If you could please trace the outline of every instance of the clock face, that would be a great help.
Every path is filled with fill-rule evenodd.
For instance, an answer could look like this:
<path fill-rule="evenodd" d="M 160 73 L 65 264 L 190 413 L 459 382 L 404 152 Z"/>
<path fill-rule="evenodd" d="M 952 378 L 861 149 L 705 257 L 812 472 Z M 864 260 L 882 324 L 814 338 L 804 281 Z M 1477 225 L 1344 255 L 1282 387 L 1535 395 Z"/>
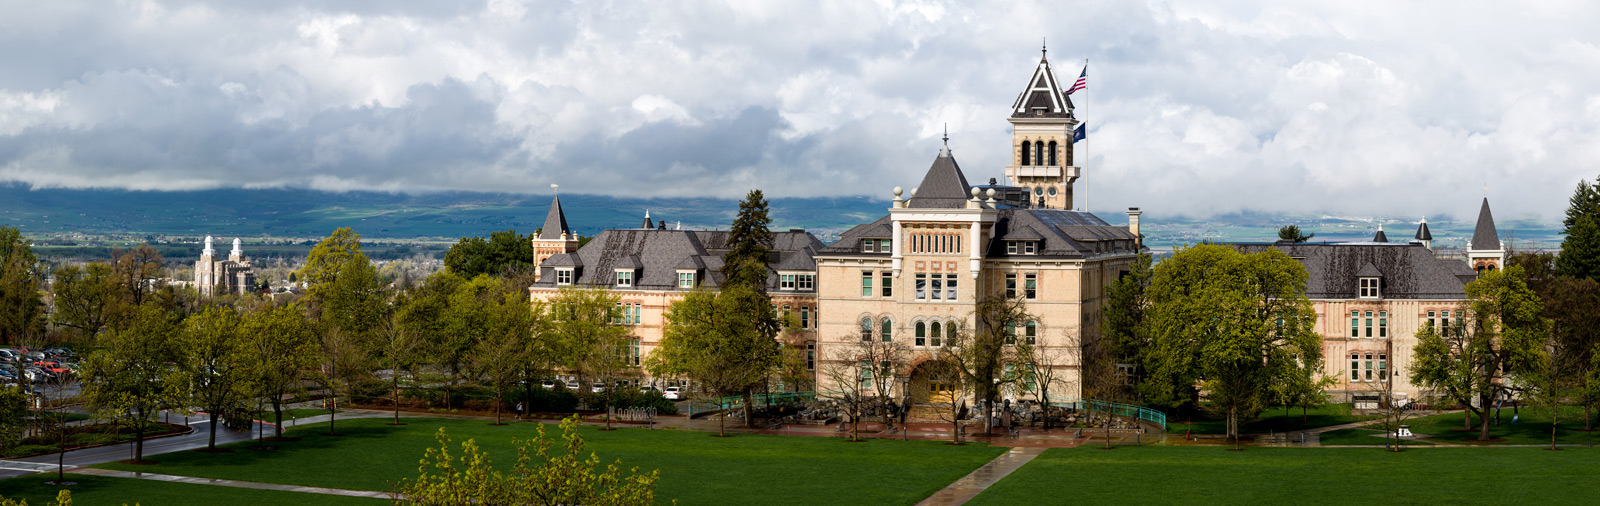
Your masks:
<path fill-rule="evenodd" d="M 1042 187 L 1039 187 L 1035 188 L 1034 192 L 1036 196 L 1040 196 L 1044 195 L 1044 190 Z"/>
<path fill-rule="evenodd" d="M 1055 187 L 1051 187 L 1048 191 L 1049 196 L 1054 197 L 1057 195 L 1057 190 Z"/>

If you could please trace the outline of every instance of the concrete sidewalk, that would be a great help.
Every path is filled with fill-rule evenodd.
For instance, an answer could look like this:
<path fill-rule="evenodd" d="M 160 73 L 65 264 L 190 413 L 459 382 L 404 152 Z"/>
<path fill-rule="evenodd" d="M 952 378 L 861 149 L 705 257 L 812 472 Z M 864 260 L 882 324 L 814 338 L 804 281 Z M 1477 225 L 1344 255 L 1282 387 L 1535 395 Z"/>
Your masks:
<path fill-rule="evenodd" d="M 79 468 L 66 471 L 76 474 L 181 483 L 210 485 L 269 490 L 384 499 L 391 499 L 391 494 L 387 492 L 364 491 L 255 482 L 205 478 L 149 473 L 119 471 L 96 468 Z"/>

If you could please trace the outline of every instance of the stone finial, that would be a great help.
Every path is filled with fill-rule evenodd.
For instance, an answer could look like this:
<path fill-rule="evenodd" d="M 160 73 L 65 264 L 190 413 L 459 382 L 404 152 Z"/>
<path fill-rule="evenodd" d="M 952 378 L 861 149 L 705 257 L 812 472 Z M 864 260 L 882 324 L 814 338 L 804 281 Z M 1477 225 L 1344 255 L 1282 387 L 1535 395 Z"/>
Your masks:
<path fill-rule="evenodd" d="M 214 239 L 211 235 L 207 235 L 204 240 L 204 248 L 202 254 L 215 254 L 214 245 Z"/>

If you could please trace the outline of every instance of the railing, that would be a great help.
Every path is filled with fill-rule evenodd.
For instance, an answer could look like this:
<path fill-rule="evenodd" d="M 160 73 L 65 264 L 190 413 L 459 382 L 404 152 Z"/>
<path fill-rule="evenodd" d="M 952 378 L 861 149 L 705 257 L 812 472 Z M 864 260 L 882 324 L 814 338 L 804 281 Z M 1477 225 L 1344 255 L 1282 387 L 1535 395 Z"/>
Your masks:
<path fill-rule="evenodd" d="M 1105 412 L 1116 416 L 1133 417 L 1160 425 L 1165 430 L 1167 426 L 1167 418 L 1165 414 L 1159 411 L 1141 406 L 1097 400 L 1073 399 L 1061 399 L 1051 398 L 1047 403 L 1055 407 L 1068 408 L 1098 412 Z"/>
<path fill-rule="evenodd" d="M 758 405 L 769 405 L 782 402 L 797 401 L 809 402 L 815 400 L 816 392 L 782 392 L 780 393 L 765 393 L 752 395 L 752 401 Z M 744 403 L 743 396 L 729 396 L 698 403 L 701 411 L 709 410 L 736 409 L 742 408 Z"/>

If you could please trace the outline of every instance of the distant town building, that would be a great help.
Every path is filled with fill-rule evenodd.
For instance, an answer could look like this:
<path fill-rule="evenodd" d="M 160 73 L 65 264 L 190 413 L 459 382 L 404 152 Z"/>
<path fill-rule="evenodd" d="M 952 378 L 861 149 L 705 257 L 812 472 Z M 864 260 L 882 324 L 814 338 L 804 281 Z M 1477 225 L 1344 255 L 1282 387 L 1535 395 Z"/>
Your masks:
<path fill-rule="evenodd" d="M 194 270 L 195 276 L 194 285 L 201 296 L 208 296 L 231 293 L 242 294 L 251 292 L 256 285 L 256 271 L 242 251 L 242 240 L 234 238 L 231 252 L 226 259 L 218 259 L 213 245 L 214 239 L 208 235 L 205 239 L 204 248 Z"/>

